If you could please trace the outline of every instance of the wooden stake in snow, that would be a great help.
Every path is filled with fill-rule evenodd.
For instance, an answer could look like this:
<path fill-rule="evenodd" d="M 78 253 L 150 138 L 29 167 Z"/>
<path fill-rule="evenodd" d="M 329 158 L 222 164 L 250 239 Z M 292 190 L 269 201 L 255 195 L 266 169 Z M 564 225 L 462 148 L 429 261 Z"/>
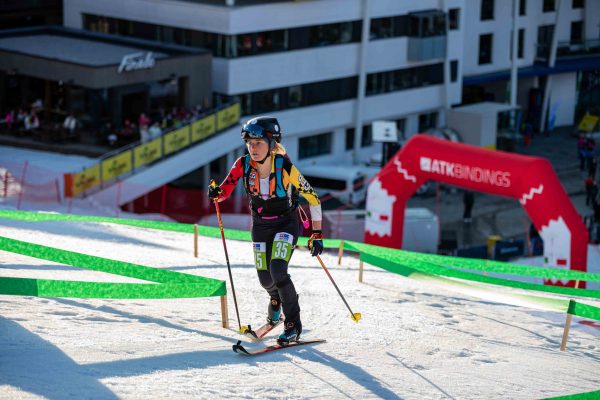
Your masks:
<path fill-rule="evenodd" d="M 359 283 L 362 283 L 363 281 L 363 274 L 364 264 L 362 260 L 360 260 L 359 267 L 359 275 L 358 279 Z"/>
<path fill-rule="evenodd" d="M 569 313 L 569 309 L 570 311 L 575 302 L 572 300 L 570 300 L 566 318 L 565 323 L 562 339 L 560 349 L 560 351 L 565 351 L 571 324 L 573 315 Z M 579 288 L 579 280 L 576 280 L 575 287 L 575 288 Z"/>
<path fill-rule="evenodd" d="M 198 256 L 198 225 L 196 224 L 194 224 L 194 257 L 197 258 Z"/>
<path fill-rule="evenodd" d="M 225 294 L 224 296 L 220 296 L 221 309 L 222 319 L 222 327 L 225 328 L 229 328 L 228 316 L 227 297 Z"/>
<path fill-rule="evenodd" d="M 343 255 L 344 247 L 344 240 L 341 240 L 339 249 L 338 260 L 338 265 L 341 265 Z"/>

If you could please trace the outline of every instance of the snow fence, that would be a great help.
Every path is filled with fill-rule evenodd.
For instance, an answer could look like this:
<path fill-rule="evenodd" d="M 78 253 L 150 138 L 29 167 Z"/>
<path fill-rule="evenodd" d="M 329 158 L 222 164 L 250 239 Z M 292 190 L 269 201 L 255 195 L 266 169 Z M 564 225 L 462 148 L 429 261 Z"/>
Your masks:
<path fill-rule="evenodd" d="M 406 276 L 417 274 L 448 277 L 510 287 L 579 297 L 600 299 L 600 290 L 594 290 L 544 285 L 485 275 L 491 273 L 519 276 L 592 282 L 600 282 L 600 274 L 569 270 L 526 266 L 507 263 L 499 261 L 472 259 L 419 253 L 381 247 L 357 242 L 332 239 L 325 239 L 324 247 L 348 250 L 360 253 L 360 260 L 394 273 Z M 179 223 L 92 216 L 66 215 L 62 214 L 5 210 L 0 210 L 0 219 L 13 219 L 34 222 L 57 220 L 113 223 L 145 228 L 188 233 L 194 234 L 194 225 Z M 170 288 L 175 293 L 185 294 L 197 291 L 207 296 L 223 295 L 225 291 L 224 282 L 169 271 L 148 268 L 159 274 L 150 279 L 135 275 L 125 275 L 161 283 L 164 289 L 156 288 L 157 292 L 167 296 Z M 567 300 L 547 299 L 559 304 L 557 310 L 581 317 L 600 320 L 600 308 L 578 302 L 573 305 Z M 149 268 L 140 266 L 75 253 L 80 260 L 86 260 L 87 265 L 124 272 L 134 272 L 134 267 Z M 251 241 L 250 232 L 227 229 L 225 235 L 227 239 Z M 220 230 L 215 227 L 199 226 L 198 231 L 201 236 L 220 237 Z M 0 278 L 0 293 L 8 294 L 3 281 L 11 278 Z M 9 240 L 0 242 L 2 250 L 10 243 Z M 58 262 L 66 263 L 70 260 L 66 258 Z M 17 245 L 12 242 L 15 249 L 25 245 Z M 95 283 L 86 285 L 108 285 Z M 132 284 L 110 284 L 114 285 L 134 285 Z M 98 288 L 98 294 L 105 293 Z M 29 254 L 34 254 L 31 246 Z M 143 275 L 151 272 L 144 270 Z M 301 242 L 309 239 L 300 238 Z M 139 288 L 135 290 L 151 290 Z"/>

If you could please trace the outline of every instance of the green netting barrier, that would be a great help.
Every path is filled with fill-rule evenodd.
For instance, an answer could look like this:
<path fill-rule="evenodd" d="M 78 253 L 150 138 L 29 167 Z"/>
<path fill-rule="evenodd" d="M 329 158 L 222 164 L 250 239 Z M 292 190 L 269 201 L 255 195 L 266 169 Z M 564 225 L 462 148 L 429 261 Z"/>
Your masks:
<path fill-rule="evenodd" d="M 343 241 L 344 249 L 361 253 L 361 260 L 395 273 L 408 274 L 418 271 L 425 274 L 431 274 L 523 289 L 583 297 L 600 298 L 600 290 L 579 289 L 522 282 L 507 279 L 488 276 L 463 270 L 481 271 L 521 276 L 538 277 L 550 279 L 563 279 L 593 282 L 600 282 L 600 275 L 578 271 L 535 267 L 505 263 L 497 261 L 470 259 L 419 253 L 395 249 L 386 248 L 352 241 Z M 146 228 L 189 233 L 193 233 L 193 225 L 178 223 L 105 217 L 69 215 L 46 213 L 0 210 L 0 218 L 4 218 L 35 222 L 53 220 L 85 221 L 92 222 L 105 222 Z M 228 239 L 250 241 L 251 237 L 249 232 L 227 229 L 224 233 Z M 219 228 L 199 226 L 199 234 L 211 237 L 220 237 Z M 341 244 L 341 240 L 333 239 L 326 239 L 323 244 L 328 248 L 338 248 Z M 304 243 L 308 238 L 300 238 L 298 243 Z"/>
<path fill-rule="evenodd" d="M 14 295 L 54 297 L 87 298 L 136 299 L 180 298 L 222 296 L 226 294 L 225 282 L 213 279 L 113 260 L 54 248 L 25 242 L 0 236 L 0 250 L 6 251 L 71 266 L 144 280 L 152 283 L 105 283 L 4 277 L 0 279 L 0 293 Z"/>
<path fill-rule="evenodd" d="M 570 300 L 568 308 L 567 313 L 578 316 L 591 319 L 600 320 L 600 308 L 578 302 L 574 301 L 575 300 Z"/>
<path fill-rule="evenodd" d="M 588 392 L 584 393 L 568 395 L 543 399 L 546 400 L 596 400 L 600 399 L 600 390 L 598 391 Z"/>

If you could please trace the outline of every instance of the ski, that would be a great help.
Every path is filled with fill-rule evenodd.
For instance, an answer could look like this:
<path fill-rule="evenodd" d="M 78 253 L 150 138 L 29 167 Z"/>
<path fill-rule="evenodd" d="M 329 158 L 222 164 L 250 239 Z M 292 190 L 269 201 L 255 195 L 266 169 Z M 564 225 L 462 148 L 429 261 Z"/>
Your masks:
<path fill-rule="evenodd" d="M 241 345 L 241 341 L 239 341 L 234 345 L 232 347 L 233 351 L 239 354 L 247 356 L 253 356 L 267 353 L 290 348 L 310 344 L 323 343 L 327 341 L 323 339 L 309 339 L 307 340 L 301 340 L 296 342 L 292 342 L 286 345 L 281 345 L 277 344 L 271 345 L 255 350 L 247 350 Z"/>
<path fill-rule="evenodd" d="M 251 326 L 249 324 L 244 331 L 244 335 L 248 337 L 254 341 L 259 341 L 263 339 L 266 335 L 283 322 L 283 318 L 273 323 L 268 322 L 263 325 L 256 330 L 252 330 Z"/>

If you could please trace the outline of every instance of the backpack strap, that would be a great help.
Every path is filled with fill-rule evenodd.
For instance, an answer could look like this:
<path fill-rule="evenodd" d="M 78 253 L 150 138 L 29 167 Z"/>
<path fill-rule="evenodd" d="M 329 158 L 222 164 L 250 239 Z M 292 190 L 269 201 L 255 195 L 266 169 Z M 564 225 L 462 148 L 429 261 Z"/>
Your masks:
<path fill-rule="evenodd" d="M 287 195 L 283 182 L 283 166 L 284 158 L 280 155 L 275 155 L 275 170 L 276 188 L 275 193 L 279 198 L 286 197 Z"/>

